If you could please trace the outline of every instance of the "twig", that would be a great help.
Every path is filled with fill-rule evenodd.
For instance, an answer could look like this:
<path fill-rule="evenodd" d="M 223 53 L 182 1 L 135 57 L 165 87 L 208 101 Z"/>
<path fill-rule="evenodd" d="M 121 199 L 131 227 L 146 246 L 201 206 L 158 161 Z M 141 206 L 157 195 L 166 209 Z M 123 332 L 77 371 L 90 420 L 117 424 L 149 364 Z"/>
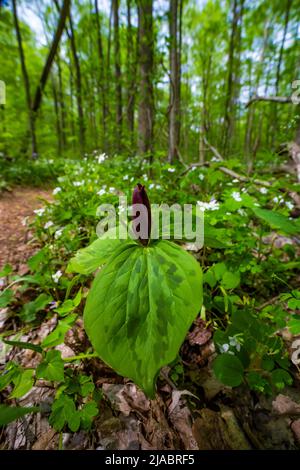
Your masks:
<path fill-rule="evenodd" d="M 292 103 L 293 102 L 291 98 L 292 97 L 273 96 L 268 97 L 266 96 L 253 96 L 255 97 L 251 98 L 245 106 L 247 108 L 255 102 L 272 102 L 284 104 Z"/>

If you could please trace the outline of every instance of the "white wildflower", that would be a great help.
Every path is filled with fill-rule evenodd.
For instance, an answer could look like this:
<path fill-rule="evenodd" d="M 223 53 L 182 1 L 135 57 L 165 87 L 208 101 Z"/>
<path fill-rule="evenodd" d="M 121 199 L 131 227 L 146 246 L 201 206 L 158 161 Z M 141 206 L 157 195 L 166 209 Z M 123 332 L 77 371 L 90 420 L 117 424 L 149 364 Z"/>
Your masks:
<path fill-rule="evenodd" d="M 200 173 L 198 176 L 201 182 L 202 180 L 203 182 L 204 178 L 205 178 L 203 173 Z"/>
<path fill-rule="evenodd" d="M 61 187 L 56 187 L 55 189 L 54 187 L 53 194 L 54 195 L 58 194 L 61 190 Z"/>
<path fill-rule="evenodd" d="M 150 190 L 154 188 L 155 186 L 152 182 L 150 185 L 149 183 L 149 188 Z"/>
<path fill-rule="evenodd" d="M 55 232 L 54 237 L 56 239 L 60 238 L 63 232 L 63 229 L 59 229 Z"/>
<path fill-rule="evenodd" d="M 221 353 L 225 353 L 228 352 L 229 348 L 229 344 L 226 343 L 222 345 L 221 344 L 220 349 Z"/>
<path fill-rule="evenodd" d="M 114 187 L 110 187 L 109 190 L 110 193 L 114 193 L 115 192 L 115 188 Z"/>
<path fill-rule="evenodd" d="M 242 209 L 238 209 L 238 211 L 237 211 L 241 216 L 245 216 L 246 214 L 244 210 Z"/>
<path fill-rule="evenodd" d="M 159 189 L 157 190 L 161 189 L 161 185 L 157 184 L 156 187 L 156 189 Z"/>
<path fill-rule="evenodd" d="M 274 202 L 277 203 L 281 204 L 284 200 L 282 196 L 275 196 L 273 199 Z"/>
<path fill-rule="evenodd" d="M 210 210 L 214 211 L 219 209 L 219 203 L 214 199 L 209 202 L 207 202 L 197 201 L 197 204 L 202 212 L 203 212 L 206 210 Z"/>
<path fill-rule="evenodd" d="M 105 153 L 101 153 L 103 154 L 100 154 L 97 158 L 98 163 L 100 164 L 104 162 L 106 158 L 106 157 Z"/>
<path fill-rule="evenodd" d="M 124 182 L 125 181 L 129 179 L 129 175 L 125 175 L 123 178 Z"/>
<path fill-rule="evenodd" d="M 76 187 L 82 186 L 84 183 L 83 181 L 76 181 L 72 183 L 74 184 L 73 185 Z"/>
<path fill-rule="evenodd" d="M 235 178 L 235 179 L 232 180 L 233 183 L 238 183 L 239 181 L 239 180 Z"/>
<path fill-rule="evenodd" d="M 290 201 L 286 201 L 286 203 L 285 203 L 288 209 L 291 210 L 295 207 L 294 206 L 292 202 Z"/>
<path fill-rule="evenodd" d="M 259 192 L 262 194 L 267 194 L 268 193 L 268 189 L 265 187 L 261 187 L 260 189 L 259 187 Z"/>
<path fill-rule="evenodd" d="M 175 172 L 175 168 L 168 168 L 168 172 L 172 173 Z"/>
<path fill-rule="evenodd" d="M 240 202 L 242 201 L 240 193 L 236 191 L 234 191 L 231 195 L 232 197 L 235 201 Z"/>
<path fill-rule="evenodd" d="M 220 161 L 217 157 L 213 156 L 215 157 L 212 157 L 211 162 L 219 162 Z"/>
<path fill-rule="evenodd" d="M 63 273 L 59 270 L 54 274 L 53 273 L 52 278 L 55 283 L 59 283 L 58 282 Z"/>
<path fill-rule="evenodd" d="M 44 214 L 45 210 L 44 206 L 43 208 L 37 209 L 33 211 L 36 215 L 41 216 Z"/>
<path fill-rule="evenodd" d="M 105 189 L 104 188 L 100 189 L 97 193 L 97 195 L 102 196 L 106 193 Z"/>
<path fill-rule="evenodd" d="M 55 224 L 51 221 L 49 221 L 44 225 L 44 229 L 47 229 L 53 226 Z"/>

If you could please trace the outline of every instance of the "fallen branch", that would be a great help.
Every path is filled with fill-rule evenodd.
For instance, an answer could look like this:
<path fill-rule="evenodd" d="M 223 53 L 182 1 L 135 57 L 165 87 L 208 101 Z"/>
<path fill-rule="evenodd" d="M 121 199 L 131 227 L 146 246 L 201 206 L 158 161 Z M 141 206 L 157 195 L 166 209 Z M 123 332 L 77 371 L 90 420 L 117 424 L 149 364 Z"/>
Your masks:
<path fill-rule="evenodd" d="M 284 104 L 292 103 L 292 101 L 291 97 L 273 96 L 253 96 L 255 97 L 251 98 L 245 106 L 247 108 L 255 102 L 272 102 Z"/>

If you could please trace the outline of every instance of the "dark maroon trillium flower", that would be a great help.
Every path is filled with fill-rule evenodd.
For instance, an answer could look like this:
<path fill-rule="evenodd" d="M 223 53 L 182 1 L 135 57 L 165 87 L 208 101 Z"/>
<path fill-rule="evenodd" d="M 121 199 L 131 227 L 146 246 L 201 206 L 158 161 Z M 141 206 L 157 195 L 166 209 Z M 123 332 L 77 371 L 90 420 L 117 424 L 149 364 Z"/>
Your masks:
<path fill-rule="evenodd" d="M 143 245 L 147 245 L 150 239 L 151 229 L 151 208 L 149 200 L 144 186 L 138 183 L 133 192 L 132 202 L 133 210 L 133 230 L 137 237 Z M 143 210 L 138 210 L 138 206 L 134 206 L 138 204 L 144 206 L 140 208 Z"/>

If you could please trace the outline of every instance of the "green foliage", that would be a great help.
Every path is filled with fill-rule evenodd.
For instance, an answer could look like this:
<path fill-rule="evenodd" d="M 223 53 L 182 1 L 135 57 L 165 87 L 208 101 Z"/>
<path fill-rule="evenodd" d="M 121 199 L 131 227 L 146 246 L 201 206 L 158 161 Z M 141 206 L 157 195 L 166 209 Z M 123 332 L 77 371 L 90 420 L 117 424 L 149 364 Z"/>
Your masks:
<path fill-rule="evenodd" d="M 147 392 L 150 396 L 154 396 L 154 381 L 161 367 L 173 361 L 189 327 L 201 308 L 202 300 L 202 277 L 200 268 L 194 258 L 169 241 L 160 241 L 145 248 L 130 241 L 117 246 L 104 268 L 98 273 L 88 296 L 84 314 L 85 329 L 95 349 L 101 358 L 120 374 L 131 378 Z"/>
<path fill-rule="evenodd" d="M 26 414 L 38 412 L 41 409 L 38 407 L 23 407 L 9 406 L 4 404 L 0 404 L 0 426 L 3 426 L 8 424 L 13 421 L 26 415 Z"/>
<path fill-rule="evenodd" d="M 64 379 L 64 363 L 61 357 L 60 351 L 52 350 L 47 352 L 45 357 L 42 362 L 38 366 L 36 372 L 36 377 L 41 378 L 46 380 L 62 382 Z"/>

